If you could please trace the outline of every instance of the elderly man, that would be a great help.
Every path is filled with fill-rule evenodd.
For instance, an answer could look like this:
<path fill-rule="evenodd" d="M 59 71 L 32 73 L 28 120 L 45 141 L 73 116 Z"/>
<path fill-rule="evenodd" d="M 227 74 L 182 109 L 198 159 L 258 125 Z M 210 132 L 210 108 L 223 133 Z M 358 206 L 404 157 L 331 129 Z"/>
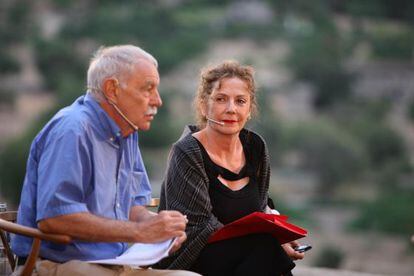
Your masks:
<path fill-rule="evenodd" d="M 44 232 L 70 235 L 75 241 L 68 245 L 61 245 L 48 242 L 42 243 L 39 260 L 36 265 L 35 274 L 42 275 L 165 275 L 195 275 L 191 272 L 177 271 L 147 270 L 123 271 L 127 268 L 101 266 L 83 261 L 113 258 L 123 253 L 130 242 L 153 243 L 163 241 L 174 237 L 178 237 L 172 250 L 177 250 L 185 238 L 186 217 L 176 211 L 164 211 L 157 214 L 149 212 L 144 206 L 151 198 L 151 188 L 138 145 L 138 130 L 148 130 L 162 102 L 158 91 L 159 79 L 157 68 L 157 62 L 151 55 L 139 48 L 130 44 L 99 49 L 90 64 L 87 77 L 88 90 L 86 95 L 79 97 L 72 105 L 62 109 L 51 119 L 36 137 L 31 146 L 18 214 L 18 223 L 32 227 L 37 227 Z M 22 263 L 30 250 L 31 239 L 16 235 L 12 242 L 12 248 Z"/>

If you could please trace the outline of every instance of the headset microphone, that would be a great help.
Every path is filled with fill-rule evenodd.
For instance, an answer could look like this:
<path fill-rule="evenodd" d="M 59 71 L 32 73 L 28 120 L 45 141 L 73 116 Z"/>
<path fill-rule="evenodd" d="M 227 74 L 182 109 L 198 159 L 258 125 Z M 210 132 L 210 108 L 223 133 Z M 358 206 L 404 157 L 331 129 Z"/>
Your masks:
<path fill-rule="evenodd" d="M 113 107 L 122 118 L 136 131 L 140 130 L 139 129 L 138 126 L 135 125 L 132 121 L 127 118 L 125 114 L 121 111 L 115 103 L 107 97 L 105 93 L 102 91 L 101 93 L 109 104 Z M 88 87 L 88 89 L 93 90 L 100 91 L 99 89 L 92 87 Z M 116 85 L 119 85 L 118 81 L 119 80 L 115 79 L 116 83 Z"/>
<path fill-rule="evenodd" d="M 214 120 L 208 117 L 206 117 L 207 120 L 211 122 L 219 125 L 223 126 L 226 124 L 223 122 L 219 122 L 221 121 Z"/>
<path fill-rule="evenodd" d="M 110 105 L 113 106 L 113 107 L 122 118 L 136 131 L 138 131 L 139 128 L 133 122 L 129 120 L 126 116 L 117 106 L 114 102 L 108 99 L 104 93 L 103 94 L 104 96 L 107 100 Z"/>
<path fill-rule="evenodd" d="M 131 121 L 127 118 L 125 114 L 123 114 L 123 113 L 114 103 L 110 102 L 110 103 L 122 118 L 136 131 L 138 131 L 139 128 Z"/>

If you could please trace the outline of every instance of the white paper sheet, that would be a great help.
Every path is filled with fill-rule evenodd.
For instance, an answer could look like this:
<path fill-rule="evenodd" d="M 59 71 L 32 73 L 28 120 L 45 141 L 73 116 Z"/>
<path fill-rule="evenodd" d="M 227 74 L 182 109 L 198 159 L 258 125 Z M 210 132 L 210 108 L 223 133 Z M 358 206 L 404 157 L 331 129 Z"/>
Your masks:
<path fill-rule="evenodd" d="M 127 250 L 121 255 L 113 259 L 109 259 L 89 261 L 89 263 L 105 264 L 118 265 L 128 265 L 134 267 L 145 266 L 150 265 L 156 263 L 163 258 L 168 256 L 168 253 L 172 247 L 176 239 L 170 239 L 164 242 L 156 243 L 135 243 Z"/>

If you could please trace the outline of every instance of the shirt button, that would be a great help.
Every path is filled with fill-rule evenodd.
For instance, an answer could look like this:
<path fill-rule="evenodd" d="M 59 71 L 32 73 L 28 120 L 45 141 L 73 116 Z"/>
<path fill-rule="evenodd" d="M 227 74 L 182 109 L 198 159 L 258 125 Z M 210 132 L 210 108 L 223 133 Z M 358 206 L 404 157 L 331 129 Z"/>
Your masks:
<path fill-rule="evenodd" d="M 118 202 L 116 205 L 117 208 L 120 208 L 120 204 Z"/>
<path fill-rule="evenodd" d="M 111 137 L 108 139 L 112 142 L 115 140 L 113 139 L 115 138 Z"/>

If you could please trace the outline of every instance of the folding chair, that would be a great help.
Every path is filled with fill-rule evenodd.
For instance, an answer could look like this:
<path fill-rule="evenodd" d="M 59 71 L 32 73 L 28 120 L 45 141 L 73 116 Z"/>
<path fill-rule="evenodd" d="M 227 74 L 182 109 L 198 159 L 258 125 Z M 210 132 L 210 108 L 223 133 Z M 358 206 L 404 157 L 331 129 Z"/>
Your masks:
<path fill-rule="evenodd" d="M 12 272 L 16 267 L 16 258 L 11 250 L 6 234 L 6 232 L 22 235 L 33 238 L 33 242 L 32 244 L 31 251 L 28 256 L 21 274 L 23 276 L 28 276 L 32 274 L 35 264 L 40 248 L 41 241 L 45 240 L 57 243 L 67 244 L 71 242 L 71 237 L 66 235 L 54 234 L 46 234 L 35 228 L 28 227 L 20 225 L 15 223 L 17 216 L 17 211 L 8 211 L 6 212 L 0 212 L 0 234 L 6 256 L 7 256 Z"/>
<path fill-rule="evenodd" d="M 72 241 L 71 237 L 67 235 L 54 234 L 50 234 L 44 233 L 37 229 L 20 225 L 15 222 L 17 218 L 17 211 L 7 211 L 5 212 L 0 212 L 0 232 L 1 238 L 4 248 L 5 253 L 9 261 L 10 266 L 13 272 L 16 267 L 16 258 L 11 250 L 6 234 L 6 232 L 22 235 L 33 238 L 33 241 L 31 251 L 25 263 L 23 271 L 21 275 L 28 276 L 32 274 L 39 252 L 40 248 L 41 240 L 45 240 L 63 244 L 67 244 Z M 151 208 L 155 208 L 159 206 L 159 198 L 152 198 L 150 202 L 146 207 Z"/>

